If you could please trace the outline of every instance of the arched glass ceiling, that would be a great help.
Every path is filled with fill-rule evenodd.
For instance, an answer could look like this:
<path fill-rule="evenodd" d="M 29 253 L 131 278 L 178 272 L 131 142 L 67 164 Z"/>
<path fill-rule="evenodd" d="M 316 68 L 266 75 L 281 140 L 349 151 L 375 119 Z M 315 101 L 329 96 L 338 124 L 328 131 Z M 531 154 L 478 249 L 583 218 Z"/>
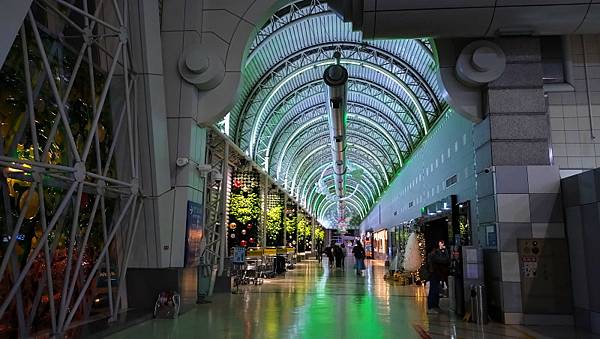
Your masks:
<path fill-rule="evenodd" d="M 436 79 L 437 64 L 428 40 L 397 40 L 363 41 L 361 33 L 352 31 L 351 24 L 345 23 L 327 8 L 326 4 L 316 0 L 297 1 L 281 9 L 271 17 L 252 42 L 245 63 L 241 97 L 227 117 L 229 134 L 240 147 L 303 204 L 311 212 L 322 218 L 332 213 L 337 206 L 318 192 L 317 183 L 333 186 L 325 90 L 322 75 L 325 68 L 334 63 L 333 52 L 338 51 L 342 54 L 341 62 L 348 70 L 350 78 L 348 85 L 347 157 L 352 168 L 363 170 L 363 174 L 359 181 L 348 177 L 347 186 L 350 197 L 346 201 L 346 210 L 363 219 L 379 196 L 448 106 L 442 99 L 442 91 Z"/>

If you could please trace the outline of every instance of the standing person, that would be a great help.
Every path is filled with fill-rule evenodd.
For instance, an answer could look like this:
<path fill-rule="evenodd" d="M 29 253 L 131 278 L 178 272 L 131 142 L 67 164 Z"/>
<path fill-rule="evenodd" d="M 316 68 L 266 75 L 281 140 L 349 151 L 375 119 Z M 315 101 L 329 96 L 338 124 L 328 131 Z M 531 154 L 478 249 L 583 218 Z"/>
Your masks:
<path fill-rule="evenodd" d="M 319 263 L 320 265 L 322 262 L 322 258 L 323 252 L 322 243 L 320 240 L 317 244 L 316 249 L 316 256 Z"/>
<path fill-rule="evenodd" d="M 348 252 L 347 254 L 347 249 L 345 244 L 343 242 L 340 246 L 342 251 L 343 256 L 342 254 L 341 265 L 342 269 L 345 270 L 345 262 Z"/>
<path fill-rule="evenodd" d="M 333 249 L 335 245 L 335 241 L 331 241 L 331 244 L 325 248 L 324 252 L 328 258 L 328 262 L 329 268 L 333 268 L 334 262 L 334 258 Z"/>
<path fill-rule="evenodd" d="M 357 241 L 355 247 L 354 247 L 352 252 L 355 258 L 355 262 L 356 273 L 357 275 L 361 275 L 363 269 L 364 270 L 365 269 L 365 265 L 364 260 L 366 256 L 365 251 L 360 241 Z"/>
<path fill-rule="evenodd" d="M 440 282 L 447 276 L 450 260 L 449 253 L 446 248 L 444 240 L 438 240 L 438 247 L 432 250 L 428 256 L 429 282 L 430 285 L 427 302 L 428 310 L 428 314 L 439 314 L 440 284 Z"/>
<path fill-rule="evenodd" d="M 342 249 L 339 245 L 335 244 L 335 245 L 333 248 L 334 252 L 333 253 L 335 257 L 336 267 L 337 268 L 342 268 L 342 263 L 344 254 Z"/>

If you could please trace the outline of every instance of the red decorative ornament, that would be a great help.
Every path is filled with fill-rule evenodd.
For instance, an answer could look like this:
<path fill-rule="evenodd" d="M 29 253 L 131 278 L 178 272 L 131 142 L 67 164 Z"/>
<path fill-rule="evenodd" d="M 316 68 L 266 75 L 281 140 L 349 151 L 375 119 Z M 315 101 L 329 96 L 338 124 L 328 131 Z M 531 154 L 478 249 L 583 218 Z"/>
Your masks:
<path fill-rule="evenodd" d="M 250 239 L 248 240 L 250 244 L 254 244 L 255 243 L 255 239 L 251 237 L 252 238 L 248 238 Z"/>
<path fill-rule="evenodd" d="M 239 188 L 243 185 L 242 184 L 241 180 L 237 179 L 235 179 L 233 184 L 235 188 Z"/>
<path fill-rule="evenodd" d="M 247 241 L 245 240 L 241 240 L 240 242 L 240 246 L 245 247 L 247 246 Z"/>
<path fill-rule="evenodd" d="M 249 223 L 248 225 L 247 223 L 247 228 L 250 229 L 254 226 L 253 225 Z"/>

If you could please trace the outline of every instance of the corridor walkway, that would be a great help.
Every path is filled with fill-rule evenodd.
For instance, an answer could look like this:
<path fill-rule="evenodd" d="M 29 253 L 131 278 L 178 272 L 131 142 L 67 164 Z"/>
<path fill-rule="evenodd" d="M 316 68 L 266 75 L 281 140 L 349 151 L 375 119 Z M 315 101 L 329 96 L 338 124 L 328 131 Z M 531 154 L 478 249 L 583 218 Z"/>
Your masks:
<path fill-rule="evenodd" d="M 428 316 L 426 312 L 424 289 L 417 287 L 397 286 L 383 279 L 384 266 L 378 262 L 369 264 L 365 276 L 357 277 L 351 269 L 353 259 L 347 258 L 347 271 L 332 271 L 314 261 L 305 261 L 281 278 L 268 280 L 261 286 L 245 286 L 240 294 L 224 294 L 214 295 L 212 304 L 197 306 L 174 320 L 159 319 L 146 322 L 115 334 L 110 337 L 117 339 L 150 338 L 281 338 L 370 338 L 525 338 L 598 338 L 594 336 L 576 334 L 572 329 L 555 327 L 542 329 L 490 324 L 481 329 L 473 324 L 468 324 L 447 315 Z"/>

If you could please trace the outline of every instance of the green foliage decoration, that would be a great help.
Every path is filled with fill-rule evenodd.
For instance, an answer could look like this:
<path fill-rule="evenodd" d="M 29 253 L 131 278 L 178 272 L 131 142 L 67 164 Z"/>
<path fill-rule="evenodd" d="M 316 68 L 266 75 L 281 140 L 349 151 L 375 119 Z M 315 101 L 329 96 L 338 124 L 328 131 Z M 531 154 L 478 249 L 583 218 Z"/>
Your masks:
<path fill-rule="evenodd" d="M 315 240 L 318 241 L 323 241 L 325 237 L 325 233 L 323 229 L 320 227 L 319 227 L 315 229 Z"/>
<path fill-rule="evenodd" d="M 237 193 L 232 193 L 230 201 L 230 216 L 234 218 L 243 224 L 245 224 L 253 220 L 258 220 L 260 216 L 261 211 L 260 206 L 260 199 L 258 194 L 252 192 L 247 194 Z"/>
<path fill-rule="evenodd" d="M 284 225 L 285 223 L 285 229 L 287 234 L 289 235 L 294 234 L 296 230 L 297 218 L 295 217 L 290 217 L 288 216 L 285 220 Z"/>
<path fill-rule="evenodd" d="M 304 215 L 299 215 L 297 218 L 297 228 L 299 236 L 309 237 L 311 234 L 311 228 L 307 220 Z"/>
<path fill-rule="evenodd" d="M 274 241 L 277 240 L 278 235 L 282 229 L 282 218 L 283 208 L 280 204 L 276 206 L 271 208 L 267 213 L 267 217 L 266 230 L 268 238 Z"/>

